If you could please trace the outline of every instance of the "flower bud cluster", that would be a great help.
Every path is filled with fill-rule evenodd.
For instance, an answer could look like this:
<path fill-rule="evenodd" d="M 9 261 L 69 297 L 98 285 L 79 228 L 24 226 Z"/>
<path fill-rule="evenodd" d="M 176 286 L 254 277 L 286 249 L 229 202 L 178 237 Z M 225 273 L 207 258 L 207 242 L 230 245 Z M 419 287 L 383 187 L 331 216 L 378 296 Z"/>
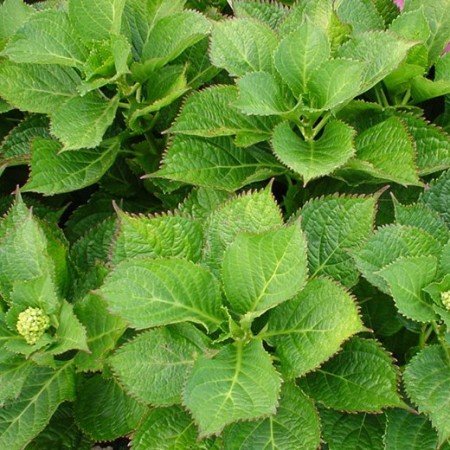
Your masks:
<path fill-rule="evenodd" d="M 16 326 L 18 333 L 25 338 L 26 342 L 31 345 L 35 344 L 50 326 L 50 322 L 49 318 L 42 309 L 30 307 L 18 314 L 18 318 Z"/>
<path fill-rule="evenodd" d="M 441 299 L 442 303 L 446 309 L 450 311 L 450 291 L 446 291 L 441 293 Z"/>

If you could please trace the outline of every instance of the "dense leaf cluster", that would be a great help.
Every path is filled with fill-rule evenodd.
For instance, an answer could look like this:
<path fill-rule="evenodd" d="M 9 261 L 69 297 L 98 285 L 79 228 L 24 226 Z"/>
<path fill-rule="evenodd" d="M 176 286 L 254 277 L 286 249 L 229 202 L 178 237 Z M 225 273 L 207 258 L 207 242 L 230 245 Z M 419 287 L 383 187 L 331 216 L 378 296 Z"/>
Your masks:
<path fill-rule="evenodd" d="M 391 0 L 302 0 L 297 2 L 145 0 L 47 0 L 30 5 L 20 0 L 4 0 L 0 5 L 0 319 L 0 448 L 36 450 L 51 448 L 89 450 L 94 443 L 130 438 L 132 450 L 167 449 L 450 450 L 450 53 L 442 52 L 450 39 L 450 0 L 407 0 L 401 13 Z"/>

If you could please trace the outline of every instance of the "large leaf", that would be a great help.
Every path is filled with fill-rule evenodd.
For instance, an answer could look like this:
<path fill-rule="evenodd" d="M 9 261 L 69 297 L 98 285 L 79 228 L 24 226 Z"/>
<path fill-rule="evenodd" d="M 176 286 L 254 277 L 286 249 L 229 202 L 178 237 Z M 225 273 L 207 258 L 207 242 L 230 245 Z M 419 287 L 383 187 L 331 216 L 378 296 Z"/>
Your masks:
<path fill-rule="evenodd" d="M 274 414 L 276 410 L 281 383 L 281 378 L 272 365 L 271 357 L 264 349 L 261 342 L 255 339 L 247 344 L 239 342 L 225 346 L 212 358 L 200 357 L 196 362 L 184 390 L 184 402 L 191 412 L 199 427 L 201 437 L 220 432 L 224 426 L 239 420 L 250 419 L 255 419 L 268 414 Z"/>
<path fill-rule="evenodd" d="M 99 441 L 113 440 L 127 434 L 136 428 L 147 408 L 126 394 L 116 382 L 112 379 L 105 379 L 100 375 L 97 374 L 87 380 L 82 384 L 78 393 L 74 411 L 77 423 L 85 433 Z"/>
<path fill-rule="evenodd" d="M 78 39 L 71 25 L 65 12 L 53 10 L 47 10 L 31 17 L 9 42 L 3 53 L 11 60 L 20 63 L 49 64 L 54 64 L 78 67 L 82 66 L 87 56 L 87 51 L 85 47 Z"/>
<path fill-rule="evenodd" d="M 260 192 L 248 193 L 234 198 L 213 211 L 206 224 L 205 239 L 204 243 L 203 260 L 215 273 L 218 273 L 221 267 L 225 249 L 231 244 L 240 232 L 263 232 L 283 224 L 281 213 L 268 187 Z"/>
<path fill-rule="evenodd" d="M 425 416 L 412 413 L 408 411 L 400 409 L 394 409 L 386 411 L 387 421 L 385 439 L 385 450 L 435 450 L 438 443 L 438 437 L 436 431 L 432 428 L 431 424 Z"/>
<path fill-rule="evenodd" d="M 400 258 L 388 265 L 377 273 L 387 281 L 392 296 L 400 313 L 413 320 L 421 322 L 427 322 L 436 319 L 436 315 L 431 301 L 423 290 L 427 286 L 435 280 L 437 275 L 438 261 L 436 257 L 430 256 L 419 256 L 417 257 L 408 257 Z"/>
<path fill-rule="evenodd" d="M 0 358 L 0 401 L 3 402 L 6 400 L 14 400 L 19 396 L 25 384 L 27 378 L 33 367 L 33 363 L 29 360 L 24 359 L 23 357 L 6 351 L 3 348 Z M 9 338 L 5 336 L 2 329 L 0 341 L 3 341 L 3 339 L 7 340 Z M 15 335 L 10 337 L 15 338 Z"/>
<path fill-rule="evenodd" d="M 389 225 L 378 229 L 376 233 L 372 236 L 361 246 L 358 249 L 350 251 L 358 268 L 367 280 L 382 291 L 389 294 L 388 283 L 377 273 L 383 268 L 401 257 L 430 256 L 439 256 L 441 252 L 441 246 L 432 236 L 419 228 L 399 225 Z"/>
<path fill-rule="evenodd" d="M 320 413 L 323 428 L 322 433 L 325 440 L 330 450 L 385 450 L 383 439 L 386 419 L 384 415 L 376 414 L 348 414 L 342 413 L 328 409 L 323 409 Z"/>
<path fill-rule="evenodd" d="M 31 191 L 51 195 L 58 193 L 70 192 L 91 185 L 98 181 L 114 162 L 120 148 L 120 142 L 116 139 L 107 140 L 99 147 L 95 149 L 81 149 L 76 151 L 60 152 L 62 146 L 58 141 L 37 138 L 33 140 L 32 149 L 31 174 L 30 179 L 23 189 L 24 192 Z"/>
<path fill-rule="evenodd" d="M 311 400 L 307 397 L 293 383 L 285 383 L 281 390 L 280 404 L 275 415 L 258 421 L 244 422 L 231 425 L 224 430 L 224 450 L 252 450 L 258 448 L 292 450 L 316 450 L 320 443 L 320 424 L 318 414 Z"/>
<path fill-rule="evenodd" d="M 347 250 L 353 248 L 367 239 L 371 233 L 375 217 L 377 196 L 369 197 L 334 197 L 314 199 L 307 203 L 301 210 L 302 226 L 307 238 L 308 246 L 308 256 L 310 268 L 312 275 L 328 275 L 349 287 L 357 283 L 359 274 L 352 259 Z"/>
<path fill-rule="evenodd" d="M 189 218 L 172 215 L 148 217 L 142 216 L 132 216 L 119 211 L 119 226 L 112 246 L 110 259 L 112 263 L 116 264 L 128 258 L 143 257 L 149 258 L 168 257 L 184 258 L 196 262 L 200 259 L 203 236 L 202 228 L 200 223 Z"/>
<path fill-rule="evenodd" d="M 407 393 L 415 404 L 419 407 L 419 411 L 424 413 L 429 416 L 434 427 L 438 430 L 439 438 L 439 443 L 441 444 L 450 437 L 450 359 L 447 350 L 439 346 L 435 345 L 427 347 L 414 357 L 404 372 L 404 380 Z"/>
<path fill-rule="evenodd" d="M 121 26 L 123 10 L 126 0 L 99 0 L 93 3 L 89 0 L 70 0 L 69 5 L 68 12 L 71 23 L 81 39 L 89 43 L 90 41 L 108 39 L 111 34 L 119 34 Z"/>
<path fill-rule="evenodd" d="M 271 313 L 268 324 L 268 330 L 261 335 L 276 347 L 276 353 L 280 358 L 283 373 L 289 378 L 298 377 L 316 368 L 338 351 L 343 342 L 355 333 L 363 330 L 363 326 L 359 317 L 357 307 L 352 298 L 343 288 L 328 279 L 314 278 L 306 286 L 296 297 L 278 307 Z"/>
<path fill-rule="evenodd" d="M 51 65 L 19 64 L 8 61 L 2 61 L 0 68 L 0 96 L 13 105 L 21 110 L 39 113 L 52 113 L 57 108 L 66 102 L 74 98 L 78 95 L 77 86 L 81 83 L 81 79 L 75 70 L 69 67 Z"/>
<path fill-rule="evenodd" d="M 118 95 L 111 99 L 105 99 L 95 92 L 91 92 L 82 97 L 76 97 L 64 103 L 51 114 L 51 131 L 64 145 L 63 149 L 68 150 L 97 147 L 101 142 L 104 134 L 113 121 L 115 117 L 119 101 Z"/>
<path fill-rule="evenodd" d="M 226 137 L 207 139 L 191 136 L 176 136 L 164 156 L 161 169 L 150 176 L 155 177 L 160 177 L 193 184 L 201 186 L 234 191 L 248 184 L 269 178 L 284 171 L 283 167 L 267 151 L 254 147 L 244 149 L 236 146 L 231 139 Z"/>
<path fill-rule="evenodd" d="M 355 151 L 353 142 L 355 131 L 351 126 L 337 120 L 333 120 L 328 123 L 322 136 L 316 140 L 312 139 L 306 140 L 301 137 L 292 130 L 289 122 L 282 122 L 275 129 L 273 134 L 272 143 L 275 154 L 281 162 L 302 176 L 305 184 L 311 180 L 331 173 L 336 169 L 344 164 L 353 156 Z"/>
<path fill-rule="evenodd" d="M 213 330 L 222 322 L 221 297 L 218 282 L 208 270 L 191 262 L 180 259 L 162 259 L 156 260 L 143 258 L 125 261 L 118 265 L 114 271 L 109 275 L 99 293 L 108 303 L 111 311 L 124 319 L 131 327 L 141 329 L 187 321 L 191 321 L 202 324 L 207 328 Z"/>
<path fill-rule="evenodd" d="M 214 137 L 236 135 L 238 140 L 242 140 L 247 145 L 269 139 L 272 129 L 277 122 L 272 118 L 251 116 L 241 113 L 230 105 L 235 103 L 238 97 L 238 92 L 235 86 L 215 86 L 195 93 L 188 98 L 173 126 L 169 130 L 169 132 L 207 137 Z"/>
<path fill-rule="evenodd" d="M 450 170 L 447 170 L 438 178 L 431 182 L 427 189 L 425 189 L 421 196 L 421 202 L 424 203 L 432 209 L 439 213 L 449 227 L 450 225 L 450 208 L 447 207 L 450 203 Z"/>
<path fill-rule="evenodd" d="M 298 30 L 291 33 L 284 38 L 278 46 L 274 56 L 275 66 L 282 78 L 288 85 L 295 96 L 299 98 L 307 92 L 307 85 L 313 71 L 328 59 L 330 55 L 330 46 L 327 35 L 321 28 L 306 20 Z"/>
<path fill-rule="evenodd" d="M 71 360 L 59 365 L 55 370 L 47 367 L 35 367 L 27 379 L 26 384 L 19 397 L 11 402 L 4 404 L 0 411 L 0 447 L 12 450 L 20 450 L 34 438 L 47 424 L 59 405 L 65 401 L 73 401 L 75 397 L 75 390 L 74 373 Z"/>
<path fill-rule="evenodd" d="M 371 30 L 384 29 L 384 21 L 381 15 L 372 1 L 368 0 L 340 0 L 337 4 L 336 12 L 340 19 L 345 23 L 351 24 L 354 32 L 358 33 Z"/>
<path fill-rule="evenodd" d="M 211 61 L 215 66 L 226 69 L 232 76 L 242 76 L 250 72 L 261 71 L 272 72 L 273 63 L 272 59 L 272 55 L 277 45 L 278 41 L 277 35 L 267 25 L 252 19 L 243 18 L 219 22 L 214 25 L 212 33 L 212 41 L 210 53 Z"/>
<path fill-rule="evenodd" d="M 89 348 L 89 353 L 79 351 L 75 357 L 75 361 L 78 370 L 85 371 L 98 371 L 102 369 L 104 361 L 109 352 L 114 348 L 117 342 L 126 329 L 126 324 L 120 317 L 110 314 L 107 310 L 107 305 L 97 296 L 93 294 L 89 294 L 85 299 L 76 303 L 74 308 L 77 316 L 86 329 L 87 335 L 87 344 Z"/>
<path fill-rule="evenodd" d="M 300 386 L 316 400 L 331 408 L 351 412 L 380 412 L 384 407 L 400 406 L 404 405 L 397 392 L 398 374 L 392 358 L 376 341 L 368 339 L 353 338 L 343 346 L 342 350 L 323 366 L 300 381 Z"/>
<path fill-rule="evenodd" d="M 26 4 L 21 0 L 5 0 L 0 6 L 0 48 L 1 46 L 1 41 L 11 38 L 15 33 L 35 12 L 31 6 Z"/>
<path fill-rule="evenodd" d="M 306 242 L 301 231 L 300 224 L 297 222 L 290 226 L 257 234 L 239 234 L 234 242 L 229 246 L 224 255 L 222 274 L 224 289 L 233 311 L 251 319 L 260 315 L 277 305 L 291 298 L 301 290 L 306 282 L 307 268 Z"/>
<path fill-rule="evenodd" d="M 148 331 L 140 335 L 132 341 L 121 347 L 109 360 L 112 370 L 122 386 L 134 397 L 145 403 L 157 406 L 167 406 L 181 402 L 182 389 L 188 374 L 191 370 L 197 355 L 205 353 L 208 343 L 206 336 L 191 324 L 179 324 Z"/>

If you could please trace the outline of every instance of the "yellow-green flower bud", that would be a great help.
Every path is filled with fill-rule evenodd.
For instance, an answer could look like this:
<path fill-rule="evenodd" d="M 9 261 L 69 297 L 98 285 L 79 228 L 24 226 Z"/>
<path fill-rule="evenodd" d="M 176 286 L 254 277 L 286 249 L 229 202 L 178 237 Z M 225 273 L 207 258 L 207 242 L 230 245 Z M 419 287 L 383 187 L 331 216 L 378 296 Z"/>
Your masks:
<path fill-rule="evenodd" d="M 450 291 L 446 291 L 441 293 L 441 299 L 442 303 L 446 309 L 450 311 Z"/>
<path fill-rule="evenodd" d="M 31 345 L 35 344 L 50 326 L 50 322 L 49 318 L 42 309 L 30 307 L 18 314 L 18 318 L 16 326 L 18 333 L 25 338 L 26 342 Z"/>

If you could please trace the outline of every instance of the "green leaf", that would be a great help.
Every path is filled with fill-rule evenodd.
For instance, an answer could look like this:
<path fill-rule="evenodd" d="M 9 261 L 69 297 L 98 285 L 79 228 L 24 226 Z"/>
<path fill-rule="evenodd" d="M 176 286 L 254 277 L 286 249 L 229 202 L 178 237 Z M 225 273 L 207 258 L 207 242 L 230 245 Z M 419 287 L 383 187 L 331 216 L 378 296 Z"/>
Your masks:
<path fill-rule="evenodd" d="M 256 232 L 255 233 L 267 231 L 283 224 L 281 212 L 272 195 L 269 187 L 259 192 L 250 192 L 234 198 L 230 200 L 212 212 L 206 224 L 204 246 L 203 261 L 214 273 L 218 274 L 221 267 L 224 253 L 226 249 L 235 239 L 238 233 L 245 232 Z"/>
<path fill-rule="evenodd" d="M 226 295 L 234 312 L 241 314 L 246 318 L 253 319 L 268 310 L 296 295 L 306 284 L 307 266 L 306 242 L 298 222 L 293 225 L 257 234 L 239 234 L 235 240 L 225 251 L 222 269 L 222 278 Z"/>
<path fill-rule="evenodd" d="M 1 41 L 11 38 L 15 33 L 35 12 L 33 8 L 25 3 L 21 0 L 5 0 L 0 6 L 0 48 L 1 46 Z"/>
<path fill-rule="evenodd" d="M 215 86 L 196 92 L 188 98 L 174 124 L 169 130 L 172 133 L 176 133 L 207 137 L 231 136 L 233 135 L 245 137 L 248 145 L 269 139 L 272 129 L 278 121 L 274 118 L 251 116 L 245 115 L 230 106 L 237 101 L 238 92 L 235 86 Z"/>
<path fill-rule="evenodd" d="M 152 177 L 169 179 L 206 187 L 221 189 L 232 192 L 251 183 L 267 179 L 284 171 L 282 166 L 265 150 L 255 147 L 243 149 L 236 146 L 230 138 L 226 137 L 210 139 L 206 139 L 193 136 L 175 136 L 170 146 L 164 155 L 161 169 L 151 175 Z"/>
<path fill-rule="evenodd" d="M 439 436 L 439 444 L 441 444 L 450 437 L 450 359 L 447 351 L 439 346 L 436 345 L 432 346 L 428 346 L 415 356 L 406 368 L 404 375 L 405 388 L 407 393 L 414 403 L 419 407 L 419 411 L 429 416 L 433 425 L 437 429 Z"/>
<path fill-rule="evenodd" d="M 341 287 L 330 280 L 322 278 L 313 278 L 296 297 L 276 308 L 269 317 L 268 330 L 261 336 L 276 347 L 276 353 L 281 361 L 283 373 L 289 378 L 298 377 L 316 368 L 338 351 L 342 343 L 352 335 L 364 329 L 358 314 L 358 309 L 351 296 Z"/>
<path fill-rule="evenodd" d="M 354 33 L 359 33 L 372 30 L 380 30 L 384 29 L 384 21 L 373 2 L 370 0 L 338 0 L 336 11 L 338 16 L 343 22 L 351 25 Z"/>
<path fill-rule="evenodd" d="M 99 0 L 93 3 L 89 0 L 70 0 L 68 11 L 69 19 L 79 36 L 84 42 L 89 43 L 94 40 L 99 40 L 108 39 L 111 34 L 119 34 L 121 25 L 123 11 L 126 0 Z"/>
<path fill-rule="evenodd" d="M 64 145 L 63 150 L 72 150 L 84 148 L 88 149 L 98 146 L 101 142 L 106 131 L 113 121 L 115 117 L 119 102 L 119 96 L 107 100 L 103 98 L 96 92 L 90 92 L 83 97 L 76 97 L 66 102 L 56 109 L 51 115 L 51 131 Z"/>
<path fill-rule="evenodd" d="M 423 7 L 416 10 L 400 14 L 390 25 L 389 30 L 408 40 L 425 43 L 429 37 L 431 32 L 426 16 L 425 16 Z"/>
<path fill-rule="evenodd" d="M 421 322 L 427 322 L 436 318 L 431 301 L 422 290 L 424 288 L 434 281 L 436 277 L 438 262 L 436 257 L 432 256 L 399 258 L 377 273 L 387 281 L 391 294 L 400 313 L 409 318 Z"/>
<path fill-rule="evenodd" d="M 378 272 L 401 257 L 439 256 L 441 252 L 441 245 L 428 233 L 420 229 L 415 227 L 396 225 L 390 225 L 381 228 L 362 245 L 357 249 L 350 252 L 355 260 L 357 267 L 368 281 L 382 291 L 389 294 L 389 290 L 387 282 L 380 275 Z"/>
<path fill-rule="evenodd" d="M 148 40 L 144 45 L 142 52 L 142 61 L 146 70 L 154 70 L 160 68 L 180 55 L 184 50 L 198 42 L 208 34 L 211 26 L 208 20 L 200 13 L 193 11 L 186 11 L 170 15 L 159 19 L 149 33 Z"/>
<path fill-rule="evenodd" d="M 75 357 L 75 361 L 78 370 L 85 371 L 98 371 L 102 369 L 106 357 L 115 346 L 127 327 L 125 322 L 119 317 L 110 314 L 107 310 L 107 305 L 97 296 L 93 294 L 88 294 L 85 299 L 76 303 L 74 309 L 77 316 L 86 329 L 87 335 L 87 344 L 89 348 L 89 353 L 82 352 L 78 352 Z"/>
<path fill-rule="evenodd" d="M 77 397 L 74 410 L 77 423 L 83 431 L 96 440 L 103 441 L 116 439 L 129 433 L 135 429 L 147 408 L 126 394 L 114 380 L 110 379 L 105 379 L 100 375 L 95 375 L 83 383 L 80 388 Z"/>
<path fill-rule="evenodd" d="M 355 131 L 351 126 L 337 120 L 332 120 L 327 125 L 322 136 L 316 140 L 305 140 L 292 130 L 289 122 L 282 122 L 275 128 L 272 139 L 272 143 L 275 155 L 285 164 L 290 168 L 302 176 L 305 184 L 315 178 L 330 174 L 336 169 L 344 164 L 353 156 L 355 151 L 353 142 Z"/>
<path fill-rule="evenodd" d="M 386 411 L 387 421 L 385 440 L 385 450 L 435 450 L 438 443 L 438 439 L 437 434 L 426 417 L 423 415 L 419 415 L 400 409 L 394 409 Z"/>
<path fill-rule="evenodd" d="M 265 23 L 275 30 L 276 30 L 279 24 L 286 18 L 288 11 L 281 3 L 261 2 L 257 0 L 235 0 L 232 4 L 235 18 L 253 18 Z"/>
<path fill-rule="evenodd" d="M 75 397 L 74 373 L 71 360 L 59 365 L 56 370 L 46 367 L 35 367 L 27 379 L 26 384 L 19 397 L 11 402 L 4 404 L 0 411 L 0 447 L 12 450 L 20 450 L 34 438 L 39 432 L 43 430 L 56 410 L 59 404 L 65 401 L 73 401 Z"/>
<path fill-rule="evenodd" d="M 230 194 L 223 191 L 200 187 L 192 190 L 188 197 L 178 207 L 179 212 L 183 215 L 187 215 L 196 220 L 205 221 L 211 212 L 217 208 L 221 204 L 230 198 Z"/>
<path fill-rule="evenodd" d="M 61 152 L 61 144 L 53 140 L 37 138 L 33 140 L 32 149 L 31 172 L 30 179 L 24 187 L 23 192 L 30 191 L 50 195 L 74 191 L 96 183 L 112 165 L 120 149 L 120 142 L 116 139 L 107 140 L 99 147 L 95 149 L 82 149 L 75 151 Z"/>
<path fill-rule="evenodd" d="M 292 101 L 283 92 L 282 87 L 270 73 L 264 72 L 253 72 L 247 74 L 237 82 L 239 89 L 239 99 L 232 105 L 245 114 L 252 115 L 266 116 L 275 115 L 281 115 L 289 112 L 294 106 Z"/>
<path fill-rule="evenodd" d="M 406 206 L 402 205 L 396 201 L 394 201 L 394 206 L 396 222 L 401 225 L 406 225 L 418 227 L 430 234 L 443 245 L 447 243 L 450 237 L 450 231 L 443 220 L 438 213 L 432 210 L 425 205 L 419 203 Z"/>
<path fill-rule="evenodd" d="M 310 200 L 301 210 L 302 226 L 308 242 L 308 256 L 310 269 L 312 276 L 321 275 L 330 276 L 349 288 L 357 282 L 359 275 L 354 262 L 347 250 L 351 249 L 365 241 L 371 235 L 375 217 L 377 196 L 365 197 L 339 197 L 335 196 Z"/>
<path fill-rule="evenodd" d="M 226 69 L 233 76 L 242 76 L 250 72 L 265 71 L 271 73 L 273 72 L 273 66 L 272 55 L 278 43 L 278 36 L 266 25 L 253 19 L 242 18 L 215 23 L 212 32 L 212 38 L 210 56 L 212 63 L 217 67 Z"/>
<path fill-rule="evenodd" d="M 432 209 L 439 213 L 449 227 L 450 225 L 450 210 L 448 207 L 450 200 L 450 170 L 446 170 L 440 177 L 433 180 L 430 184 L 427 189 L 424 190 L 421 196 L 420 201 Z"/>
<path fill-rule="evenodd" d="M 211 444 L 215 441 L 208 440 L 199 442 L 195 425 L 188 413 L 181 406 L 172 406 L 168 408 L 160 408 L 152 409 L 141 423 L 133 435 L 132 442 L 132 446 L 133 450 L 149 450 L 147 449 L 170 450 L 195 448 L 202 449 L 212 449 Z"/>
<path fill-rule="evenodd" d="M 251 450 L 259 448 L 310 450 L 316 450 L 320 443 L 320 423 L 317 411 L 309 398 L 292 383 L 287 383 L 282 386 L 280 404 L 275 415 L 258 421 L 235 423 L 224 430 L 224 450 Z"/>
<path fill-rule="evenodd" d="M 74 98 L 78 95 L 77 88 L 81 81 L 79 76 L 73 68 L 54 65 L 20 64 L 9 61 L 2 61 L 0 68 L 0 95 L 9 103 L 17 108 L 26 111 L 40 113 L 52 113 L 57 108 Z"/>
<path fill-rule="evenodd" d="M 340 352 L 324 365 L 313 373 L 300 380 L 299 385 L 303 389 L 316 400 L 330 408 L 352 412 L 381 412 L 384 407 L 403 406 L 403 402 L 397 393 L 398 369 L 394 366 L 392 357 L 373 339 L 353 338 L 345 344 Z"/>
<path fill-rule="evenodd" d="M 382 31 L 373 31 L 371 32 L 359 33 L 339 48 L 337 56 L 342 58 L 346 58 L 361 61 L 366 63 L 361 86 L 361 92 L 366 91 L 380 81 L 399 66 L 402 61 L 406 56 L 408 51 L 415 43 L 404 41 L 393 33 Z"/>
<path fill-rule="evenodd" d="M 202 227 L 200 223 L 189 218 L 171 215 L 150 217 L 129 215 L 119 211 L 119 226 L 112 247 L 110 260 L 114 265 L 129 258 L 143 257 L 148 258 L 174 257 L 186 259 L 195 262 L 200 261 L 203 236 Z"/>
<path fill-rule="evenodd" d="M 0 400 L 2 403 L 6 400 L 14 400 L 19 396 L 32 369 L 33 365 L 30 360 L 27 360 L 20 356 L 7 352 L 3 348 L 0 358 Z M 3 335 L 0 339 L 3 340 Z"/>
<path fill-rule="evenodd" d="M 330 450 L 385 450 L 383 439 L 386 419 L 384 415 L 368 414 L 347 414 L 327 409 L 323 409 L 320 413 L 323 426 L 323 436 Z M 407 441 L 409 443 L 409 436 Z"/>
<path fill-rule="evenodd" d="M 445 80 L 433 81 L 427 78 L 421 76 L 417 76 L 411 80 L 411 94 L 415 102 L 416 103 L 420 103 L 425 101 L 436 97 L 440 97 L 450 93 L 450 80 Z"/>
<path fill-rule="evenodd" d="M 309 103 L 312 108 L 323 110 L 329 110 L 335 108 L 352 99 L 357 95 L 360 90 L 362 79 L 362 75 L 365 68 L 365 63 L 346 59 L 332 59 L 324 62 L 315 70 L 311 73 L 307 83 L 307 87 L 309 98 Z"/>
<path fill-rule="evenodd" d="M 109 304 L 111 312 L 118 315 L 128 322 L 129 326 L 140 329 L 188 321 L 199 323 L 214 331 L 223 320 L 223 313 L 221 309 L 221 297 L 218 282 L 208 270 L 191 262 L 180 259 L 165 259 L 155 260 L 142 258 L 125 261 L 119 264 L 116 268 L 107 278 L 99 293 Z"/>
<path fill-rule="evenodd" d="M 199 354 L 205 353 L 208 345 L 208 340 L 204 334 L 191 324 L 178 324 L 148 331 L 140 335 L 132 341 L 121 347 L 108 361 L 111 366 L 115 376 L 128 393 L 142 402 L 157 406 L 167 406 L 181 402 L 182 389 L 185 383 L 186 378 Z"/>
<path fill-rule="evenodd" d="M 357 135 L 355 140 L 356 146 L 356 159 L 351 160 L 338 174 L 343 175 L 347 173 L 351 176 L 353 171 L 362 173 L 361 179 L 366 180 L 368 175 L 378 179 L 396 182 L 405 186 L 410 185 L 422 185 L 418 177 L 415 160 L 416 158 L 416 151 L 412 140 L 405 125 L 397 117 L 392 117 L 365 130 Z"/>
<path fill-rule="evenodd" d="M 49 128 L 49 122 L 45 116 L 37 115 L 33 114 L 22 120 L 18 125 L 14 127 L 4 139 L 0 148 L 0 160 L 5 161 L 10 165 L 21 164 L 27 163 L 31 157 L 32 149 L 32 141 L 36 138 L 44 138 L 51 139 L 48 128 Z"/>
<path fill-rule="evenodd" d="M 279 44 L 274 55 L 275 66 L 284 81 L 290 88 L 295 97 L 299 99 L 304 94 L 308 91 L 308 81 L 310 80 L 312 72 L 328 59 L 330 55 L 330 45 L 326 33 L 320 28 L 307 20 L 295 31 L 287 35 Z"/>
<path fill-rule="evenodd" d="M 213 358 L 201 357 L 194 363 L 194 367 L 185 387 L 184 396 L 184 402 L 191 412 L 199 428 L 201 437 L 216 433 L 220 433 L 224 426 L 239 420 L 250 419 L 255 419 L 268 414 L 274 414 L 276 410 L 281 383 L 281 379 L 272 364 L 271 357 L 264 349 L 260 341 L 254 340 L 245 345 L 241 342 L 224 346 Z"/>
<path fill-rule="evenodd" d="M 55 64 L 76 67 L 82 67 L 87 55 L 87 49 L 78 39 L 65 12 L 53 10 L 46 10 L 32 16 L 15 34 L 1 54 L 8 56 L 10 60 L 20 63 L 49 64 Z"/>

